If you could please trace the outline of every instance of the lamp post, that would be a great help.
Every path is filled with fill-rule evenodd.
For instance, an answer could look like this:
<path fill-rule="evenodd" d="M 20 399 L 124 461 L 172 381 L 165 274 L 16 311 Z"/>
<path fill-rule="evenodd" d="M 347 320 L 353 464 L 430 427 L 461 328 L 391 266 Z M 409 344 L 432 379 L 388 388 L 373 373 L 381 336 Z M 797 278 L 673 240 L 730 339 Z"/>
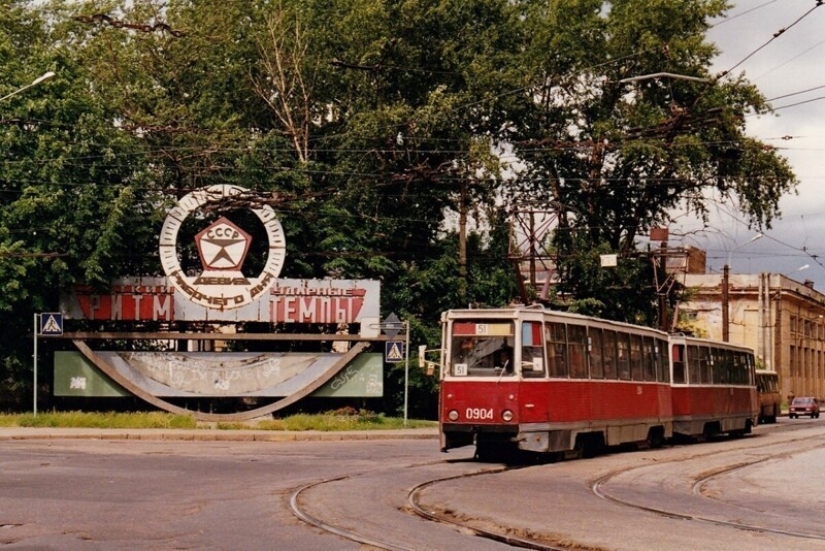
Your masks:
<path fill-rule="evenodd" d="M 39 77 L 35 79 L 30 83 L 2 97 L 0 97 L 0 101 L 5 100 L 26 90 L 43 82 L 55 76 L 55 73 L 51 71 L 45 73 Z"/>
<path fill-rule="evenodd" d="M 682 80 L 687 80 L 708 83 L 706 82 L 711 82 L 711 79 L 678 74 L 667 72 L 659 72 L 655 73 L 621 79 L 617 82 L 622 83 L 627 83 L 658 78 L 672 78 Z"/>
<path fill-rule="evenodd" d="M 748 241 L 737 246 L 730 250 L 727 256 L 726 262 L 723 268 L 722 293 L 722 340 L 729 343 L 729 278 L 730 262 L 732 253 L 738 249 L 763 237 L 763 233 L 758 233 Z"/>
<path fill-rule="evenodd" d="M 790 277 L 790 275 L 807 269 L 811 266 L 808 264 L 806 264 L 790 272 L 785 273 L 781 274 L 786 277 Z"/>
<path fill-rule="evenodd" d="M 38 322 L 38 314 L 34 313 L 34 325 L 33 329 L 34 339 L 33 362 L 33 415 L 37 417 L 37 392 L 38 388 L 37 357 L 38 353 L 37 346 Z M 55 76 L 55 72 L 48 71 L 35 79 L 30 83 L 4 96 L 0 97 L 0 101 L 3 101 L 14 96 Z"/>

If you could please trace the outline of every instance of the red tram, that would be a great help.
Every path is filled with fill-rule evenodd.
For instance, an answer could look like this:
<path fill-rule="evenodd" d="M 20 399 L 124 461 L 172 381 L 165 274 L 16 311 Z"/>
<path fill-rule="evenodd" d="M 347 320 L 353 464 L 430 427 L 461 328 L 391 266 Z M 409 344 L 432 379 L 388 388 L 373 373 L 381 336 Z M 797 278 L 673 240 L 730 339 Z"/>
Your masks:
<path fill-rule="evenodd" d="M 555 454 L 577 453 L 588 455 L 608 446 L 643 442 L 656 447 L 677 434 L 693 437 L 722 432 L 748 433 L 757 416 L 753 352 L 738 346 L 668 334 L 654 329 L 534 307 L 446 311 L 442 316 L 443 342 L 441 367 L 440 430 L 442 450 L 475 444 L 479 458 L 492 457 L 512 449 Z"/>

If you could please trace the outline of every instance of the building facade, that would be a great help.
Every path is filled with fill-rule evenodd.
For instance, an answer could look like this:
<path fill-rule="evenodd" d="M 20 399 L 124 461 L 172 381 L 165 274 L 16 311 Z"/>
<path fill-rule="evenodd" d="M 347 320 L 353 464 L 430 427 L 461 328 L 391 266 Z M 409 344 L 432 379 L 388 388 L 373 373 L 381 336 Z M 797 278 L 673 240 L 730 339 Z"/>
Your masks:
<path fill-rule="evenodd" d="M 725 317 L 722 312 L 727 300 L 729 341 L 753 348 L 760 364 L 759 368 L 772 370 L 778 372 L 782 397 L 803 396 L 825 397 L 825 295 L 814 289 L 811 282 L 801 283 L 781 274 L 730 274 L 727 279 L 727 299 L 723 292 L 725 279 L 722 274 L 686 273 L 684 283 L 687 289 L 687 300 L 680 305 L 678 315 L 680 328 L 692 330 L 696 335 L 718 340 L 723 340 Z"/>

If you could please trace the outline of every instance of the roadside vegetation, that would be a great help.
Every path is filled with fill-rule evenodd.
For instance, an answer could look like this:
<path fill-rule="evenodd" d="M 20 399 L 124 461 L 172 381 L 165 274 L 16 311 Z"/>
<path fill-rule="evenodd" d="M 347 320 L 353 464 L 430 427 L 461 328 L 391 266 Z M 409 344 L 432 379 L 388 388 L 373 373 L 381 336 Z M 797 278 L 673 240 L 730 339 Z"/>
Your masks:
<path fill-rule="evenodd" d="M 279 419 L 271 418 L 261 419 L 245 422 L 231 422 L 209 423 L 196 421 L 192 416 L 157 412 L 82 412 L 78 411 L 64 412 L 49 411 L 35 414 L 0 414 L 0 427 L 80 428 L 160 429 L 197 429 L 299 431 L 344 431 L 435 427 L 436 423 L 432 421 L 408 420 L 405 426 L 403 418 L 389 417 L 368 411 L 347 409 L 314 414 L 295 414 Z"/>

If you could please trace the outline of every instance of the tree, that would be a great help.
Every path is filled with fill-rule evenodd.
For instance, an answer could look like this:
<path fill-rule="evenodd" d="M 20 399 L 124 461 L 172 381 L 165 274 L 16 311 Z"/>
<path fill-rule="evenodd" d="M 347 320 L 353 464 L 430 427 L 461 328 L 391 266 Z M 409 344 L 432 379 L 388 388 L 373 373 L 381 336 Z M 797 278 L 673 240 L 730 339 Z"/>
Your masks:
<path fill-rule="evenodd" d="M 440 311 L 469 304 L 503 305 L 517 294 L 508 254 L 507 212 L 516 201 L 555 207 L 560 218 L 553 242 L 562 275 L 561 296 L 577 298 L 580 311 L 652 324 L 651 266 L 635 240 L 653 226 L 666 223 L 672 208 L 689 208 L 705 215 L 705 190 L 712 189 L 739 200 L 755 227 L 769 226 L 781 195 L 793 189 L 795 180 L 785 160 L 745 134 L 744 114 L 769 110 L 764 98 L 740 75 L 709 75 L 713 46 L 704 42 L 708 19 L 726 9 L 723 0 L 520 0 L 359 0 L 173 1 L 5 2 L 0 17 L 0 91 L 31 81 L 30 66 L 58 72 L 54 80 L 0 106 L 0 217 L 0 276 L 4 276 L 0 310 L 11 312 L 18 325 L 6 333 L 8 381 L 26 380 L 27 349 L 15 335 L 27 333 L 31 312 L 56 307 L 58 290 L 78 282 L 103 285 L 116 275 L 160 275 L 156 238 L 169 203 L 209 183 L 233 183 L 252 190 L 244 204 L 268 204 L 280 213 L 288 239 L 284 277 L 380 278 L 387 310 L 412 320 L 421 339 L 433 340 Z M 620 268 L 607 273 L 598 266 L 598 254 L 620 253 Z M 629 82 L 626 78 L 666 72 L 702 79 L 654 78 Z M 196 262 L 195 250 L 184 250 L 185 261 Z"/>
<path fill-rule="evenodd" d="M 796 180 L 786 160 L 745 133 L 745 114 L 769 112 L 769 107 L 756 88 L 739 75 L 710 75 L 709 70 L 715 48 L 704 40 L 710 18 L 721 15 L 727 3 L 717 0 L 621 0 L 608 3 L 595 0 L 560 1 L 527 3 L 531 42 L 525 49 L 526 62 L 532 66 L 531 113 L 520 121 L 516 149 L 526 166 L 519 175 L 517 192 L 559 206 L 559 226 L 555 236 L 562 279 L 561 290 L 579 298 L 604 296 L 604 278 L 583 277 L 593 250 L 620 253 L 622 263 L 648 263 L 650 259 L 636 255 L 637 239 L 654 226 L 667 224 L 674 209 L 687 209 L 707 217 L 706 192 L 715 188 L 723 198 L 735 198 L 755 228 L 769 227 L 781 196 L 795 188 Z M 666 72 L 689 78 L 654 77 L 626 80 Z M 644 294 L 648 279 L 636 284 L 635 295 Z M 610 307 L 605 312 L 614 316 L 617 309 Z M 638 314 L 625 310 L 632 320 Z"/>
<path fill-rule="evenodd" d="M 141 173 L 134 168 L 143 164 L 142 157 L 133 140 L 113 126 L 114 115 L 87 90 L 91 77 L 67 42 L 56 40 L 55 30 L 37 9 L 28 7 L 22 2 L 5 2 L 12 8 L 1 17 L 2 31 L 1 63 L 4 67 L 3 83 L 32 82 L 31 70 L 51 70 L 58 74 L 52 79 L 3 103 L 0 131 L 0 190 L 0 271 L 4 276 L 5 293 L 0 298 L 0 309 L 7 321 L 2 325 L 4 401 L 20 400 L 31 376 L 29 340 L 20 337 L 30 333 L 32 313 L 53 310 L 58 304 L 60 289 L 79 281 L 93 284 L 108 281 L 114 269 L 142 261 L 131 256 L 130 251 L 149 235 L 143 218 L 154 213 L 139 209 Z"/>

